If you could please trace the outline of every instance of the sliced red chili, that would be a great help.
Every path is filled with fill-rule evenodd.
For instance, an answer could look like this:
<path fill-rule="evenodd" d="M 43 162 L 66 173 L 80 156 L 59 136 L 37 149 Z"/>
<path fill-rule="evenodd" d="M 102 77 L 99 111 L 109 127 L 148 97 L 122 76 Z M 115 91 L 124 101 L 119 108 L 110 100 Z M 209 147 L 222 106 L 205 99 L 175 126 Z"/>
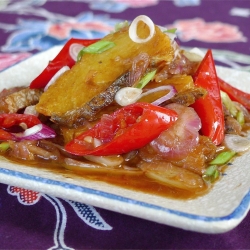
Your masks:
<path fill-rule="evenodd" d="M 0 114 L 0 127 L 5 128 L 9 128 L 13 126 L 18 125 L 21 123 L 25 123 L 27 126 L 29 128 L 33 126 L 41 123 L 41 122 L 36 116 L 27 114 L 19 114 L 11 113 L 9 114 Z"/>
<path fill-rule="evenodd" d="M 142 147 L 144 146 L 160 135 L 161 132 L 169 128 L 177 119 L 177 114 L 175 111 L 147 103 L 135 103 L 120 109 L 110 115 L 104 115 L 102 119 L 94 127 L 78 136 L 66 145 L 65 148 L 68 152 L 78 155 L 95 155 L 99 156 L 123 154 Z M 100 144 L 99 146 L 94 145 L 93 141 L 97 139 Z"/>
<path fill-rule="evenodd" d="M 18 126 L 23 123 L 29 128 L 41 123 L 41 122 L 37 117 L 33 115 L 23 114 L 18 114 L 13 113 L 9 114 L 0 114 L 0 140 L 10 140 L 14 139 L 14 136 L 12 134 L 5 130 L 6 129 L 10 129 L 11 127 Z"/>
<path fill-rule="evenodd" d="M 249 110 L 250 110 L 250 94 L 242 91 L 232 86 L 223 80 L 219 78 L 218 79 L 220 87 L 221 90 L 227 93 L 231 100 L 236 101 L 243 105 L 244 106 Z"/>
<path fill-rule="evenodd" d="M 59 53 L 53 60 L 49 62 L 48 66 L 42 71 L 42 73 L 31 82 L 30 87 L 31 88 L 33 89 L 44 88 L 50 80 L 62 67 L 67 66 L 71 68 L 75 63 L 75 61 L 71 56 L 69 52 L 70 50 L 70 46 L 73 44 L 79 44 L 86 47 L 98 41 L 100 39 L 79 39 L 71 38 L 63 47 L 61 51 Z"/>
<path fill-rule="evenodd" d="M 10 133 L 2 129 L 0 129 L 0 140 L 6 141 L 7 140 L 14 140 L 15 137 Z"/>
<path fill-rule="evenodd" d="M 210 137 L 216 145 L 220 144 L 224 138 L 224 115 L 223 111 L 221 98 L 220 93 L 220 87 L 218 83 L 218 80 L 214 62 L 211 50 L 208 50 L 197 71 L 193 77 L 196 86 L 202 87 L 207 90 L 207 95 L 203 98 L 198 99 L 193 106 L 195 110 L 201 119 L 202 124 L 201 133 L 206 136 Z"/>

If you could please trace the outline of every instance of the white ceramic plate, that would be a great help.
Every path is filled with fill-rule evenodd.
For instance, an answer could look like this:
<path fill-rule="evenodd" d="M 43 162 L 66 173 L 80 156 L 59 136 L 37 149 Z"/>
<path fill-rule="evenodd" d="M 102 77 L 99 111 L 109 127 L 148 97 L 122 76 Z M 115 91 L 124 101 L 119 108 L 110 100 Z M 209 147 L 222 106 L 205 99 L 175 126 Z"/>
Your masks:
<path fill-rule="evenodd" d="M 5 158 L 0 158 L 0 182 L 25 188 L 53 195 L 62 198 L 76 201 L 137 217 L 180 228 L 199 232 L 210 233 L 220 233 L 228 231 L 237 226 L 244 218 L 249 210 L 250 204 L 250 152 L 246 152 L 243 156 L 237 158 L 227 169 L 225 174 L 221 180 L 217 182 L 209 193 L 201 197 L 185 201 L 166 198 L 161 197 L 129 190 L 104 183 L 87 180 L 83 180 L 81 177 L 71 178 L 64 172 L 58 173 L 54 173 L 45 169 L 33 168 L 8 162 Z M 47 51 L 36 55 L 0 73 L 0 90 L 6 87 L 29 85 L 30 81 L 39 74 L 51 58 L 52 60 L 61 48 L 59 45 Z M 245 91 L 250 92 L 250 73 L 237 71 L 226 68 L 218 67 L 218 75 L 232 84 Z"/>

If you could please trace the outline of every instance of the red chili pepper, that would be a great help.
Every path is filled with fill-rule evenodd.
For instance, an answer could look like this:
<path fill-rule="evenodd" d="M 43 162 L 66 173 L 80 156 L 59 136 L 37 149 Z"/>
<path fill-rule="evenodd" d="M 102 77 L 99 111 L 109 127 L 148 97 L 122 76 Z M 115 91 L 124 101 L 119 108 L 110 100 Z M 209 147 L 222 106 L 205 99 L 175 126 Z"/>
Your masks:
<path fill-rule="evenodd" d="M 206 136 L 210 137 L 215 144 L 218 145 L 223 141 L 224 137 L 224 115 L 223 111 L 219 85 L 214 62 L 211 50 L 208 50 L 198 69 L 194 75 L 193 78 L 196 86 L 202 87 L 207 90 L 207 95 L 203 98 L 198 99 L 193 106 L 200 118 L 202 123 L 201 133 Z"/>
<path fill-rule="evenodd" d="M 94 127 L 78 136 L 66 145 L 65 148 L 68 152 L 78 155 L 94 155 L 99 156 L 123 154 L 142 147 L 144 146 L 160 135 L 161 132 L 169 128 L 177 119 L 177 114 L 175 111 L 160 107 L 147 103 L 135 103 L 120 109 L 110 115 L 104 115 L 99 122 Z M 101 146 L 94 147 L 94 144 L 89 142 L 94 138 L 101 142 Z"/>
<path fill-rule="evenodd" d="M 2 129 L 0 129 L 0 140 L 6 141 L 7 140 L 14 140 L 15 136 L 10 133 Z"/>
<path fill-rule="evenodd" d="M 13 113 L 9 114 L 0 114 L 0 140 L 11 140 L 14 138 L 12 134 L 7 131 L 6 131 L 3 129 L 8 129 L 14 126 L 19 125 L 22 123 L 25 123 L 28 128 L 29 128 L 41 123 L 41 122 L 37 117 L 33 115 L 23 114 L 16 114 Z"/>
<path fill-rule="evenodd" d="M 50 80 L 62 67 L 67 66 L 71 68 L 75 63 L 75 61 L 71 56 L 69 52 L 70 50 L 70 46 L 73 44 L 79 44 L 84 46 L 88 46 L 98 41 L 100 39 L 88 39 L 90 40 L 83 39 L 79 39 L 71 38 L 64 46 L 57 56 L 51 61 L 49 62 L 48 66 L 44 69 L 42 73 L 31 82 L 30 87 L 32 89 L 44 88 L 46 85 Z"/>
<path fill-rule="evenodd" d="M 36 116 L 27 114 L 19 114 L 11 113 L 9 114 L 0 114 L 0 127 L 5 128 L 9 128 L 15 125 L 19 125 L 21 123 L 25 123 L 27 126 L 29 128 L 33 126 L 41 123 L 41 122 Z"/>
<path fill-rule="evenodd" d="M 220 87 L 221 90 L 227 93 L 231 100 L 241 103 L 244 106 L 249 110 L 250 110 L 250 94 L 248 93 L 246 93 L 232 86 L 223 80 L 219 78 L 218 79 Z"/>

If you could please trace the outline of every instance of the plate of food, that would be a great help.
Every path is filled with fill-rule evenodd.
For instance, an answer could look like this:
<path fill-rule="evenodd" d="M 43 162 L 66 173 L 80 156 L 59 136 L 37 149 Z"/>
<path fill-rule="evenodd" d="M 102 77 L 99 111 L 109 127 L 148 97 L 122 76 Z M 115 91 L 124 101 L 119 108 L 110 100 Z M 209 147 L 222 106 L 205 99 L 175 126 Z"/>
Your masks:
<path fill-rule="evenodd" d="M 204 55 L 197 49 L 189 51 L 181 49 L 175 40 L 175 30 L 165 30 L 157 26 L 146 16 L 139 16 L 130 23 L 126 22 L 119 24 L 114 32 L 99 40 L 70 39 L 64 46 L 57 46 L 36 55 L 0 73 L 0 142 L 0 182 L 80 202 L 129 215 L 188 230 L 206 233 L 220 233 L 229 231 L 238 225 L 248 213 L 250 205 L 250 173 L 249 169 L 250 143 L 248 134 L 250 122 L 249 82 L 250 73 L 223 67 L 215 66 L 211 49 Z"/>

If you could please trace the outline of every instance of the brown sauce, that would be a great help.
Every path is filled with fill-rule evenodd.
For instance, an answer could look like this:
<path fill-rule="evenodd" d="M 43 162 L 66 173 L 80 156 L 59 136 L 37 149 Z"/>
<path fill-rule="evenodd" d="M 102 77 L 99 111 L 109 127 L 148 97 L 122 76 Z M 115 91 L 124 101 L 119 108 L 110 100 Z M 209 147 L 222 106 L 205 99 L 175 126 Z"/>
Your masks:
<path fill-rule="evenodd" d="M 122 170 L 112 170 L 101 168 L 97 169 L 93 169 L 71 166 L 64 166 L 57 163 L 50 163 L 42 161 L 36 161 L 30 162 L 19 160 L 13 160 L 13 158 L 5 157 L 9 160 L 15 163 L 27 166 L 33 168 L 41 169 L 45 169 L 50 171 L 55 174 L 58 174 L 71 179 L 82 177 L 84 183 L 85 179 L 92 181 L 104 182 L 113 185 L 127 189 L 138 192 L 176 199 L 192 199 L 197 197 L 203 195 L 208 192 L 209 188 L 206 184 L 202 189 L 189 191 L 176 188 L 173 188 L 157 182 L 145 176 L 143 172 L 139 170 L 138 171 Z"/>

